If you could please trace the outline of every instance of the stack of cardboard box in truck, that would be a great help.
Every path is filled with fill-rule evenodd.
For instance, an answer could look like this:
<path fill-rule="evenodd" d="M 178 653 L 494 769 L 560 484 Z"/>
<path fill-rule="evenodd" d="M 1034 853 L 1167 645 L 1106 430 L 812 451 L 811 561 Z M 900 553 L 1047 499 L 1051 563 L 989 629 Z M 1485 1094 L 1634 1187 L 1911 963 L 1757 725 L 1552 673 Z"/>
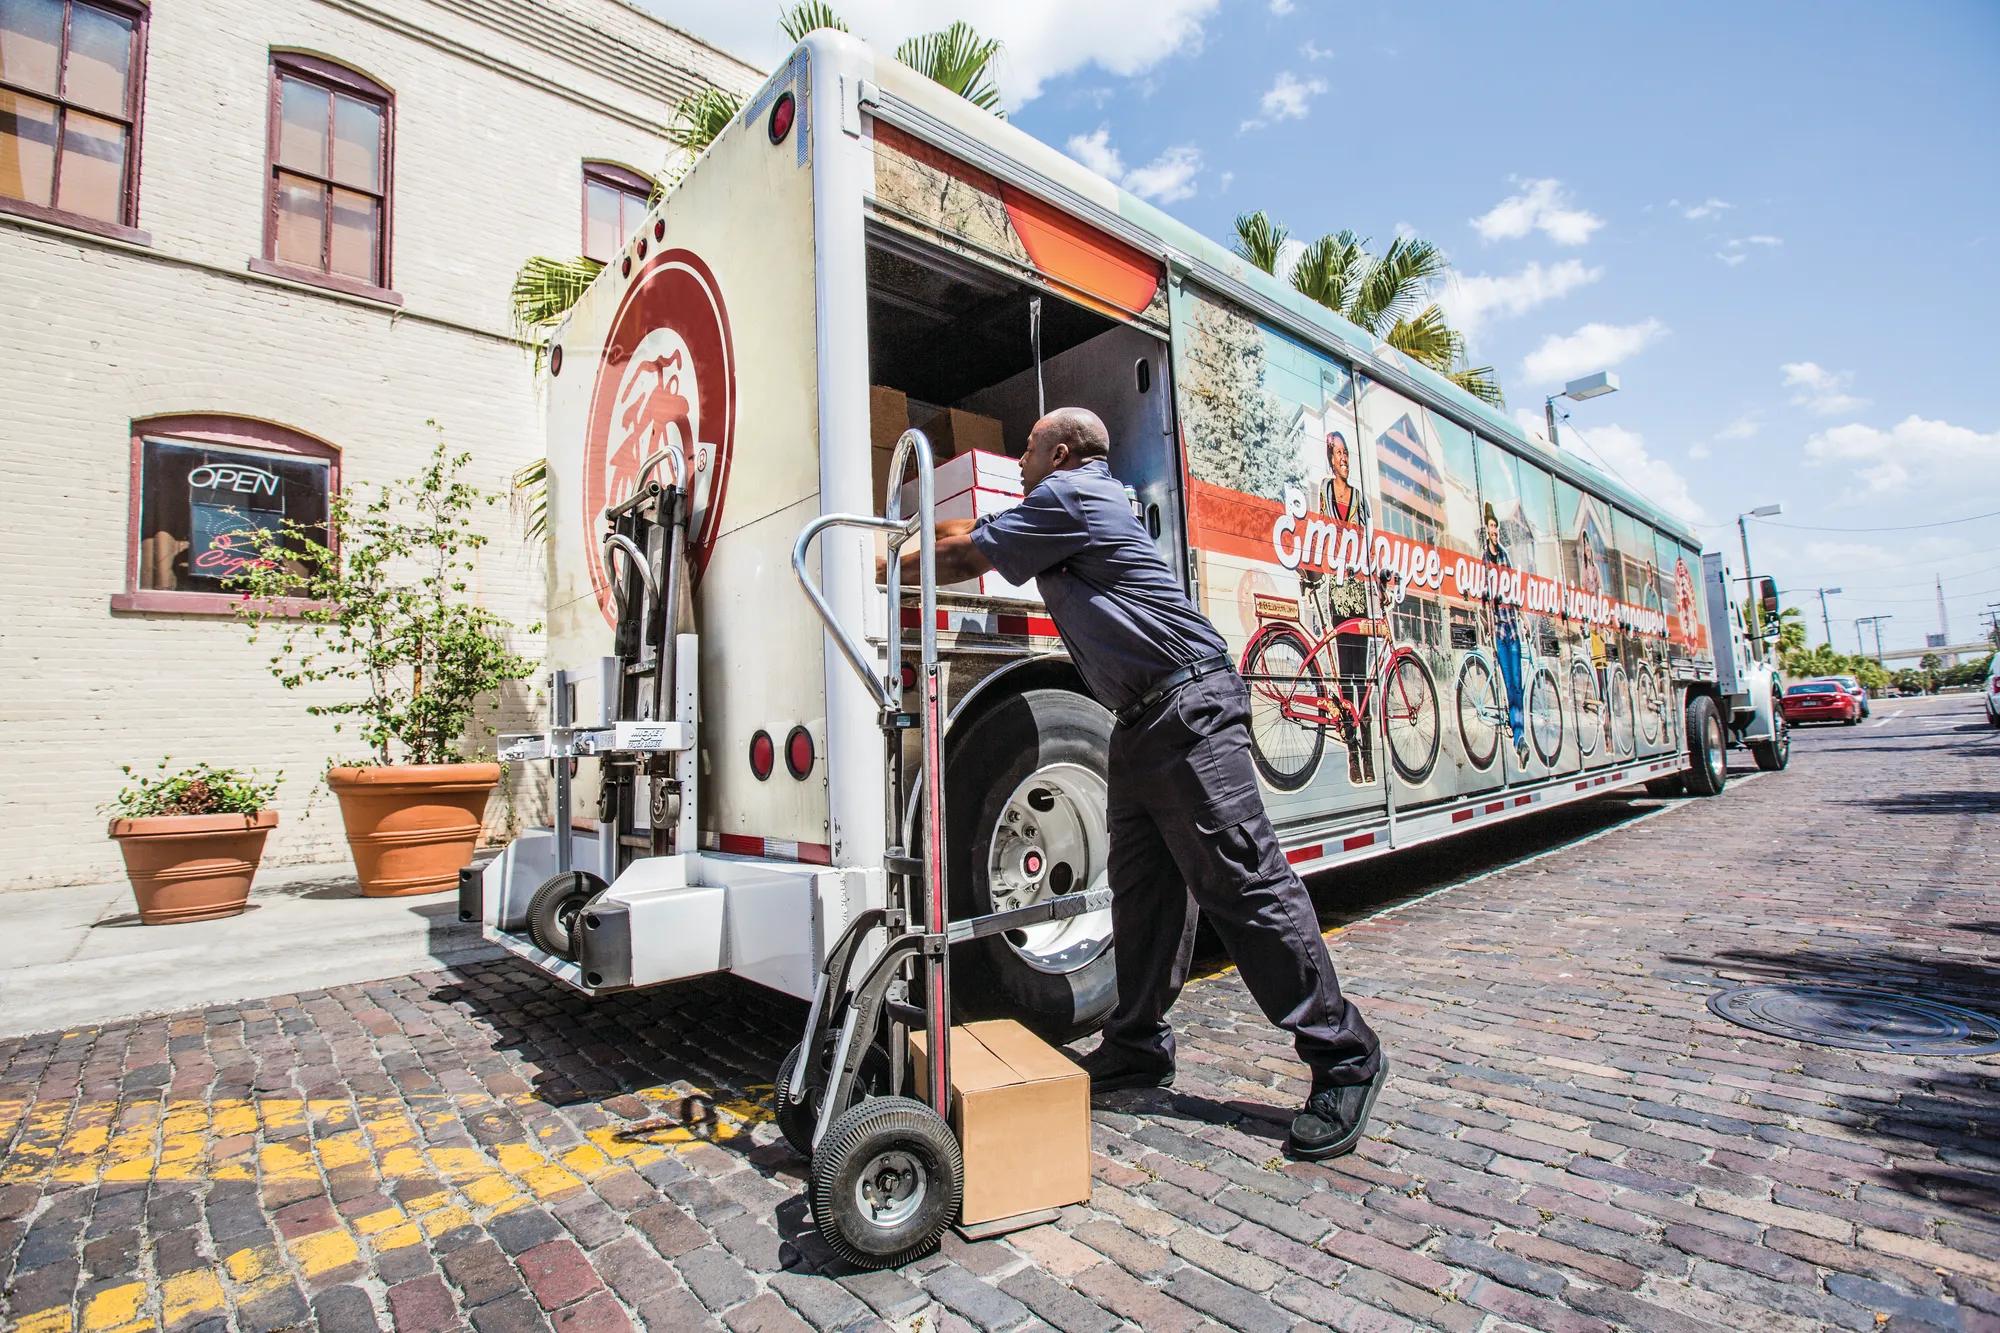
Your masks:
<path fill-rule="evenodd" d="M 879 507 L 883 496 L 895 446 L 902 433 L 914 425 L 925 432 L 932 446 L 934 464 L 941 464 L 959 455 L 979 450 L 1002 457 L 1006 452 L 1001 424 L 997 419 L 956 408 L 942 407 L 911 401 L 903 391 L 879 385 L 870 389 L 870 410 L 872 498 Z"/>

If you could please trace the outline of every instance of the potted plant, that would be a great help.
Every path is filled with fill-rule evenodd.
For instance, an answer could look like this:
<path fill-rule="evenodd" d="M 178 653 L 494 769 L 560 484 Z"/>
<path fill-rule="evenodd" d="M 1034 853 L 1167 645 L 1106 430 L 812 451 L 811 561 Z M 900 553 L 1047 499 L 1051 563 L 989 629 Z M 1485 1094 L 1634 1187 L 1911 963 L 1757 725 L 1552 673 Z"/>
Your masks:
<path fill-rule="evenodd" d="M 469 599 L 475 554 L 488 540 L 472 527 L 476 510 L 500 500 L 461 479 L 471 454 L 449 452 L 441 438 L 426 465 L 410 478 L 344 490 L 332 497 L 325 529 L 286 520 L 231 535 L 254 552 L 232 582 L 246 595 L 241 610 L 254 638 L 269 629 L 283 640 L 269 667 L 286 688 L 336 681 L 354 689 L 343 702 L 309 704 L 308 713 L 335 718 L 335 731 L 350 729 L 369 748 L 366 759 L 329 766 L 325 778 L 337 797 L 363 895 L 380 897 L 430 893 L 451 888 L 478 845 L 485 807 L 502 771 L 497 763 L 472 761 L 464 748 L 475 710 L 504 684 L 529 675 L 535 664 L 510 650 L 506 622 Z"/>
<path fill-rule="evenodd" d="M 130 782 L 109 806 L 109 834 L 119 844 L 142 922 L 148 925 L 171 924 L 233 916 L 243 911 L 266 838 L 277 822 L 277 813 L 267 805 L 278 784 L 236 770 L 199 765 L 172 772 L 163 758 L 155 775 L 142 776 L 128 765 L 122 768 Z"/>

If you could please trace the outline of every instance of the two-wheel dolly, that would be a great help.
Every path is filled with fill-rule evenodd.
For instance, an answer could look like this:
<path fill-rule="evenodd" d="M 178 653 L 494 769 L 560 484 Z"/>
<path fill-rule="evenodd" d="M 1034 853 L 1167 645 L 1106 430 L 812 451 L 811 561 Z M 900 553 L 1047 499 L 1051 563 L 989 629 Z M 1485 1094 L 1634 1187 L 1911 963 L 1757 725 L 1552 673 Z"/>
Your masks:
<path fill-rule="evenodd" d="M 789 1144 L 810 1158 L 809 1203 L 818 1232 L 842 1259 L 868 1269 L 899 1265 L 926 1254 L 957 1219 L 964 1181 L 960 1147 L 951 1125 L 949 949 L 953 944 L 1109 907 L 1109 891 L 1100 888 L 956 923 L 947 920 L 941 676 L 937 645 L 934 478 L 931 446 L 922 432 L 912 429 L 900 437 L 888 476 L 883 518 L 835 512 L 806 525 L 793 550 L 793 570 L 833 640 L 877 703 L 884 742 L 887 819 L 884 906 L 857 914 L 829 951 L 814 993 L 803 1039 L 780 1066 L 775 1093 L 777 1123 Z M 842 626 L 806 567 L 810 545 L 819 534 L 839 526 L 885 532 L 888 548 L 884 658 L 877 658 Z M 900 549 L 913 538 L 919 546 L 919 631 L 915 710 L 904 709 Z M 913 818 L 903 819 L 904 732 L 918 732 L 919 776 Z M 924 1086 L 906 1089 L 906 1038 L 917 1027 L 925 1032 Z M 901 516 L 900 483 L 914 460 L 918 512 Z"/>

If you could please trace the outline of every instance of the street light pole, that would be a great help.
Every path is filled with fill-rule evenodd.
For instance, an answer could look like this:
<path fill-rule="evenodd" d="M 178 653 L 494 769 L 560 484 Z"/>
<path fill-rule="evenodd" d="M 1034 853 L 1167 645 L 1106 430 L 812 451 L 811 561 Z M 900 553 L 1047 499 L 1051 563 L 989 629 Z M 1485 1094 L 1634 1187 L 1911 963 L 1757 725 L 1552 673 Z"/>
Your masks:
<path fill-rule="evenodd" d="M 1771 517 L 1783 513 L 1782 504 L 1770 504 L 1758 507 L 1737 516 L 1744 560 L 1744 576 L 1746 584 L 1746 603 L 1757 595 L 1747 535 L 1747 517 Z M 1764 625 L 1761 613 L 1754 619 L 1758 632 L 1754 638 L 1754 650 L 1759 661 L 1764 660 L 1763 635 Z"/>
<path fill-rule="evenodd" d="M 1569 381 L 1562 391 L 1545 397 L 1545 417 L 1550 448 L 1559 448 L 1557 413 L 1554 404 L 1557 398 L 1568 398 L 1574 401 L 1581 401 L 1618 391 L 1619 381 L 1614 373 L 1606 371 Z"/>

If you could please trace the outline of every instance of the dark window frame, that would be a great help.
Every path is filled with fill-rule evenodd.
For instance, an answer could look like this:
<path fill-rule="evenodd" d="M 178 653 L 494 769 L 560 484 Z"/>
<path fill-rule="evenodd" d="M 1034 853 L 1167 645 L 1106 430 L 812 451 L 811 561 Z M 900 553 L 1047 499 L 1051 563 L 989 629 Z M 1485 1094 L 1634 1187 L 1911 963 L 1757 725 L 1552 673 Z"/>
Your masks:
<path fill-rule="evenodd" d="M 580 190 L 580 209 L 581 229 L 579 254 L 607 264 L 618 257 L 616 253 L 603 256 L 591 256 L 588 249 L 590 226 L 589 202 L 590 188 L 593 183 L 615 189 L 627 194 L 637 194 L 642 200 L 649 199 L 658 182 L 641 173 L 617 163 L 599 159 L 587 159 L 583 162 Z"/>
<path fill-rule="evenodd" d="M 111 595 L 111 608 L 118 612 L 162 613 L 207 616 L 235 616 L 246 599 L 240 594 L 141 588 L 141 531 L 145 442 L 154 439 L 314 459 L 327 464 L 329 501 L 340 492 L 342 457 L 339 447 L 302 431 L 253 418 L 217 413 L 167 415 L 133 420 L 130 435 L 128 526 L 124 591 Z M 296 616 L 320 604 L 304 599 L 280 599 L 268 608 L 275 615 Z M 329 533 L 328 544 L 337 548 L 337 534 Z"/>
<path fill-rule="evenodd" d="M 393 288 L 393 236 L 396 99 L 392 90 L 352 68 L 321 57 L 274 49 L 270 54 L 267 82 L 267 119 L 263 187 L 263 253 L 248 263 L 253 272 L 401 306 L 403 299 Z M 287 76 L 334 94 L 343 94 L 374 102 L 382 108 L 383 128 L 379 163 L 381 220 L 377 248 L 377 281 L 372 282 L 279 259 L 277 254 L 279 149 L 282 130 L 282 85 Z M 327 187 L 368 192 L 286 166 L 286 174 L 305 176 Z M 331 219 L 329 214 L 323 233 L 323 255 L 331 244 Z"/>
<path fill-rule="evenodd" d="M 140 168 L 150 14 L 150 6 L 142 0 L 63 0 L 63 24 L 57 71 L 57 91 L 51 94 L 0 81 L 0 89 L 54 104 L 57 109 L 53 186 L 59 191 L 63 145 L 63 119 L 72 105 L 61 95 L 68 64 L 73 10 L 78 3 L 126 16 L 134 21 L 133 47 L 127 91 L 127 118 L 120 122 L 126 126 L 128 140 L 119 221 L 111 222 L 60 208 L 0 195 L 0 212 L 140 245 L 151 245 L 151 235 L 138 227 Z M 78 107 L 83 113 L 109 120 L 119 119 L 93 107 Z"/>

